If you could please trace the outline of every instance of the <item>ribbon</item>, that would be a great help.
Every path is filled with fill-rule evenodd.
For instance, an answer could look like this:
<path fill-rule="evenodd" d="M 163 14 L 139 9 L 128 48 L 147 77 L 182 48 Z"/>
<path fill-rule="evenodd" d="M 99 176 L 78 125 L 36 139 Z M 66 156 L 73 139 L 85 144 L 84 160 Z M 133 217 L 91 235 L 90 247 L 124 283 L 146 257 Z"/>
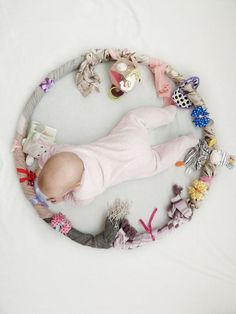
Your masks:
<path fill-rule="evenodd" d="M 152 239 L 152 241 L 155 241 L 155 239 L 152 233 L 152 221 L 157 211 L 157 208 L 155 208 L 152 213 L 149 219 L 148 224 L 147 226 L 142 219 L 139 219 L 140 222 L 147 233 L 150 234 L 150 235 Z"/>
<path fill-rule="evenodd" d="M 41 82 L 41 84 L 39 85 L 45 93 L 49 91 L 48 90 L 55 84 L 55 81 L 54 80 L 47 77 Z"/>
<path fill-rule="evenodd" d="M 24 183 L 22 182 L 28 181 L 29 186 L 30 185 L 33 185 L 33 181 L 35 180 L 36 176 L 37 175 L 33 172 L 23 168 L 16 168 L 18 173 L 25 174 L 26 176 L 19 179 L 20 183 Z"/>
<path fill-rule="evenodd" d="M 48 205 L 41 196 L 36 193 L 36 195 L 30 200 L 31 202 L 34 206 L 39 204 L 40 205 L 41 205 L 47 208 L 49 207 Z"/>

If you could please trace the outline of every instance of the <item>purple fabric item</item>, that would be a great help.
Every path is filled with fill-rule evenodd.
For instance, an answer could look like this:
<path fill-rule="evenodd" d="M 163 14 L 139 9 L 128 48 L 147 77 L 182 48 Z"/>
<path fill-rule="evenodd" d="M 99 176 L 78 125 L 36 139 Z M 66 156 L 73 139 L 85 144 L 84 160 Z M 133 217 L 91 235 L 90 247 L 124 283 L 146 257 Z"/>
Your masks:
<path fill-rule="evenodd" d="M 125 233 L 127 237 L 131 240 L 136 236 L 137 232 L 137 231 L 134 227 L 130 225 L 129 221 L 126 219 L 125 218 L 122 222 L 121 227 Z"/>
<path fill-rule="evenodd" d="M 174 184 L 173 189 L 175 196 L 171 199 L 171 203 L 167 210 L 168 216 L 171 218 L 166 225 L 161 228 L 157 228 L 152 230 L 152 234 L 156 241 L 162 238 L 172 231 L 177 228 L 181 225 L 191 220 L 193 213 L 193 209 L 189 208 L 186 200 L 182 199 L 181 195 L 182 187 Z M 142 233 L 134 237 L 133 241 L 129 241 L 126 237 L 122 236 L 122 234 L 119 234 L 119 238 L 115 246 L 118 246 L 124 248 L 129 248 L 129 249 L 141 246 L 147 243 L 152 241 L 154 239 L 147 233 Z"/>
<path fill-rule="evenodd" d="M 44 200 L 45 199 L 42 199 L 40 195 L 36 194 L 35 197 L 33 197 L 30 201 L 33 205 L 37 205 L 38 204 L 46 207 L 46 208 L 50 207 L 48 205 Z"/>
<path fill-rule="evenodd" d="M 190 83 L 191 83 L 192 86 L 195 90 L 198 86 L 200 81 L 199 77 L 195 76 L 191 77 L 188 79 L 182 82 L 179 86 L 181 88 Z"/>
<path fill-rule="evenodd" d="M 54 86 L 55 82 L 54 80 L 47 77 L 40 83 L 42 84 L 38 85 L 42 88 L 45 93 L 48 92 L 49 89 L 53 86 Z"/>
<path fill-rule="evenodd" d="M 113 244 L 114 249 L 115 248 L 126 249 L 132 249 L 140 246 L 141 245 L 141 241 L 139 240 L 129 240 L 129 239 L 122 228 L 118 231 L 118 232 L 115 240 Z"/>
<path fill-rule="evenodd" d="M 167 224 L 169 228 L 177 228 L 185 222 L 190 220 L 193 214 L 193 213 L 192 209 L 188 207 L 186 200 L 182 199 L 181 194 L 181 187 L 176 188 L 174 185 L 174 193 L 177 195 L 171 199 L 171 204 L 167 210 L 168 215 L 171 219 Z"/>

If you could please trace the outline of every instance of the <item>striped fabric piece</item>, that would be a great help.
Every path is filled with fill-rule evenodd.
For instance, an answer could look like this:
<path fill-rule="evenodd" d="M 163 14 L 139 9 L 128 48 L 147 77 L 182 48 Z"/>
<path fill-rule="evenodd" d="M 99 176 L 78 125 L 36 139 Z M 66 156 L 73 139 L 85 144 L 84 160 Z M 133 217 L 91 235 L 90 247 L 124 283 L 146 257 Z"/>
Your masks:
<path fill-rule="evenodd" d="M 212 152 L 210 158 L 212 163 L 213 163 L 217 166 L 222 166 L 226 165 L 227 167 L 229 158 L 229 153 L 225 152 L 222 150 L 215 150 L 213 151 Z"/>
<path fill-rule="evenodd" d="M 221 156 L 221 160 L 219 165 L 221 166 L 226 165 L 227 165 L 229 157 L 229 154 L 228 153 L 221 150 L 220 149 Z"/>
<path fill-rule="evenodd" d="M 199 170 L 203 165 L 209 157 L 210 151 L 207 142 L 204 140 L 200 139 L 198 144 L 194 147 L 189 150 L 184 159 L 185 166 L 188 168 L 191 167 L 196 170 Z"/>

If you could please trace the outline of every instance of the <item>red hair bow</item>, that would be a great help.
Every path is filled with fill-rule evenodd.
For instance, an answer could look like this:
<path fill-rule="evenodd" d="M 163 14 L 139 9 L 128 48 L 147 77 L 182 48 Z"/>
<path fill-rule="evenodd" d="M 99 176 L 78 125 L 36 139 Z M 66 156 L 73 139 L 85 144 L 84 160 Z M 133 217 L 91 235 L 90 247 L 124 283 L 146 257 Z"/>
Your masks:
<path fill-rule="evenodd" d="M 19 178 L 20 183 L 24 183 L 22 182 L 28 181 L 28 184 L 32 186 L 33 186 L 34 181 L 36 177 L 36 174 L 33 172 L 23 168 L 16 168 L 18 173 L 24 174 L 27 176 Z"/>

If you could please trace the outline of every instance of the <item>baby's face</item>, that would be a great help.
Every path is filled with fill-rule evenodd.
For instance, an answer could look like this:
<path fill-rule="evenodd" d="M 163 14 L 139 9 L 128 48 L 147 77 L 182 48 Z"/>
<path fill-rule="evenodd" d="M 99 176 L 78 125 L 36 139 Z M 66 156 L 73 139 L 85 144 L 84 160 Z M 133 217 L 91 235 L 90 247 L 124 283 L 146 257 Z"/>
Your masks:
<path fill-rule="evenodd" d="M 43 194 L 47 197 L 46 200 L 52 203 L 57 203 L 63 201 L 64 196 L 68 193 L 80 187 L 80 182 L 84 168 L 82 160 L 75 154 L 70 152 L 63 152 L 54 155 L 48 159 L 39 175 L 38 182 L 39 188 Z"/>

